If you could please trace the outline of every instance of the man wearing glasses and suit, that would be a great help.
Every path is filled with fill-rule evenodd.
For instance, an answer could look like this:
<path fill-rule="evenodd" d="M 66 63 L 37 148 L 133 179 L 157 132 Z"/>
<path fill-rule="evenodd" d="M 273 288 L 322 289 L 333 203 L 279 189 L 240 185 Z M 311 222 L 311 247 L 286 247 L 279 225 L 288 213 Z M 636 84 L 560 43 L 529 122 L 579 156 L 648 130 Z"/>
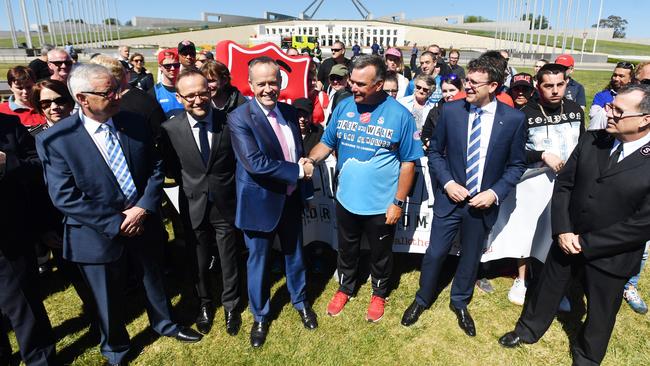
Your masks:
<path fill-rule="evenodd" d="M 430 179 L 436 183 L 430 243 L 422 262 L 420 282 L 420 287 L 413 302 L 405 311 L 401 323 L 406 326 L 413 325 L 425 309 L 431 306 L 435 298 L 439 274 L 457 231 L 461 231 L 461 255 L 452 286 L 450 308 L 456 314 L 460 328 L 469 336 L 475 336 L 476 332 L 474 323 L 467 308 L 472 296 L 480 259 L 486 237 L 497 217 L 499 202 L 503 201 L 519 180 L 525 169 L 525 152 L 526 130 L 524 114 L 496 100 L 495 94 L 505 74 L 490 57 L 480 57 L 469 62 L 465 100 L 445 102 L 428 152 Z"/>
<path fill-rule="evenodd" d="M 109 364 L 125 364 L 130 345 L 129 336 L 126 329 L 125 294 L 127 268 L 134 269 L 141 279 L 148 302 L 147 310 L 151 326 L 160 335 L 174 337 L 181 342 L 198 342 L 202 336 L 192 329 L 179 326 L 171 320 L 171 305 L 165 293 L 160 258 L 162 253 L 163 229 L 158 213 L 162 192 L 163 175 L 162 162 L 156 151 L 149 128 L 140 116 L 126 112 L 118 113 L 120 106 L 120 90 L 116 80 L 105 66 L 86 64 L 78 67 L 71 73 L 69 80 L 71 94 L 80 107 L 79 113 L 64 119 L 37 136 L 37 151 L 42 162 L 49 193 L 54 205 L 64 216 L 63 258 L 78 264 L 84 278 L 90 287 L 97 305 L 101 337 L 100 347 Z"/>

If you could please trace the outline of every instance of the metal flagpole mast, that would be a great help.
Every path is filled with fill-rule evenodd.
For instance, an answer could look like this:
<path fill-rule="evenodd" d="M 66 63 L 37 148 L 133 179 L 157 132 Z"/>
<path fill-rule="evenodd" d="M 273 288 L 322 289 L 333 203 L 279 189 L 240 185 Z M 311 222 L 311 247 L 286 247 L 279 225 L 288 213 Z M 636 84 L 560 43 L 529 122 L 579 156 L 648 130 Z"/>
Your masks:
<path fill-rule="evenodd" d="M 553 10 L 554 0 L 549 0 L 549 7 L 548 20 L 548 24 L 546 29 L 545 36 L 544 55 L 547 51 L 548 43 L 550 37 L 551 19 L 553 12 Z"/>
<path fill-rule="evenodd" d="M 78 24 L 79 37 L 82 44 L 83 44 L 85 48 L 88 42 L 87 39 L 87 34 L 85 31 L 85 20 L 83 19 L 83 15 L 81 14 L 80 3 L 75 6 L 72 7 L 75 19 L 78 19 L 79 23 Z"/>
<path fill-rule="evenodd" d="M 577 0 L 577 4 L 575 10 L 575 14 L 574 18 L 573 29 L 571 37 L 572 37 L 571 44 L 571 48 L 572 52 L 570 53 L 574 53 L 575 39 L 575 34 L 577 26 L 578 13 L 580 12 L 580 0 Z"/>
<path fill-rule="evenodd" d="M 557 26 L 556 26 L 554 30 L 553 42 L 552 47 L 553 47 L 552 52 L 553 57 L 554 59 L 556 54 L 555 49 L 557 45 L 557 36 L 558 30 Z M 561 22 L 561 18 L 562 0 L 558 0 L 558 8 L 557 12 L 556 23 L 558 25 L 558 27 Z"/>
<path fill-rule="evenodd" d="M 84 10 L 86 14 L 86 17 L 90 22 L 89 26 L 93 40 L 94 46 L 92 47 L 99 48 L 100 46 L 100 41 L 99 34 L 97 29 L 97 25 L 94 18 L 90 0 L 84 0 Z"/>
<path fill-rule="evenodd" d="M 526 49 L 529 42 L 528 36 L 532 36 L 530 32 L 530 26 L 528 26 L 524 31 L 522 34 L 522 43 L 520 43 L 520 52 L 524 52 Z M 525 12 L 523 16 L 523 20 L 530 22 L 530 6 L 531 0 L 527 0 L 526 3 L 526 8 Z"/>
<path fill-rule="evenodd" d="M 104 18 L 103 12 L 101 4 L 102 4 L 102 0 L 97 0 L 97 3 L 96 12 L 102 26 L 103 38 L 103 43 L 104 47 L 108 47 L 108 39 L 109 41 L 108 34 L 107 30 L 108 28 L 106 22 L 106 18 Z"/>
<path fill-rule="evenodd" d="M 117 38 L 119 42 L 121 40 L 120 33 L 120 27 L 118 17 L 118 15 L 117 0 L 114 0 L 114 7 L 115 13 L 114 13 L 116 21 Z M 107 0 L 109 1 L 111 0 Z"/>
<path fill-rule="evenodd" d="M 562 31 L 562 53 L 566 53 L 566 45 L 567 41 L 566 39 L 567 29 L 569 25 L 570 17 L 572 9 L 572 4 L 573 6 L 572 0 L 568 0 L 567 4 L 567 8 L 565 12 L 564 21 L 564 25 Z"/>
<path fill-rule="evenodd" d="M 76 20 L 74 17 L 71 7 L 72 7 L 72 0 L 69 0 L 67 7 L 68 10 L 67 13 L 71 22 L 71 27 L 70 31 L 72 40 L 74 44 L 78 44 L 78 34 Z"/>
<path fill-rule="evenodd" d="M 42 20 L 39 7 L 37 0 L 33 0 L 33 7 L 34 7 L 37 20 L 37 31 L 39 42 L 39 47 L 41 47 L 42 48 L 45 43 L 45 38 L 43 33 L 43 29 Z"/>
<path fill-rule="evenodd" d="M 10 33 L 12 41 L 13 48 L 18 48 L 18 43 L 16 34 L 15 25 L 13 20 L 14 16 L 11 4 L 11 0 L 5 0 L 9 22 L 10 28 Z"/>
<path fill-rule="evenodd" d="M 26 42 L 27 48 L 29 49 L 33 49 L 33 46 L 31 37 L 29 20 L 27 14 L 25 0 L 21 0 L 19 1 L 20 7 L 25 29 L 24 31 Z"/>
<path fill-rule="evenodd" d="M 507 0 L 507 4 L 505 8 L 504 21 L 505 27 L 506 27 L 505 31 L 505 35 L 503 45 L 503 49 L 507 48 L 509 45 L 511 33 L 511 28 L 512 7 L 514 3 L 515 0 Z"/>
<path fill-rule="evenodd" d="M 496 50 L 497 46 L 497 38 L 499 27 L 499 16 L 500 4 L 500 0 L 497 0 L 497 5 L 496 22 L 494 38 L 494 47 Z"/>
<path fill-rule="evenodd" d="M 112 21 L 110 16 L 110 12 L 108 6 L 108 0 L 100 0 L 102 9 L 105 15 L 106 23 L 108 23 L 108 32 L 111 43 L 114 39 L 113 38 Z"/>
<path fill-rule="evenodd" d="M 584 28 L 583 32 L 583 36 L 581 50 L 580 62 L 582 63 L 583 59 L 587 36 L 588 32 L 587 31 L 588 20 L 591 14 L 591 4 L 592 0 L 588 0 L 588 6 L 587 13 L 584 17 L 584 23 L 583 28 Z"/>
<path fill-rule="evenodd" d="M 593 46 L 592 53 L 592 54 L 596 52 L 596 48 L 597 44 L 599 31 L 600 25 L 600 21 L 602 16 L 603 4 L 603 0 L 600 0 L 600 7 L 596 24 L 596 32 Z"/>
<path fill-rule="evenodd" d="M 507 19 L 506 15 L 507 11 L 506 12 L 507 6 L 507 2 L 506 0 L 502 0 L 501 6 L 501 24 L 499 32 L 499 42 L 498 49 L 502 49 L 502 41 L 503 41 L 505 37 L 505 33 L 506 29 L 504 29 L 504 27 L 507 23 L 506 24 Z"/>
<path fill-rule="evenodd" d="M 66 45 L 68 41 L 67 31 L 65 26 L 66 26 L 65 20 L 63 12 L 62 7 L 63 0 L 59 0 L 58 4 L 59 18 L 60 16 L 59 23 L 60 29 L 63 36 L 62 42 L 61 40 L 62 45 Z"/>
<path fill-rule="evenodd" d="M 518 7 L 516 12 L 515 13 L 515 17 L 513 20 L 513 26 L 516 30 L 515 37 L 515 42 L 513 45 L 512 50 L 518 49 L 520 44 L 521 35 L 521 31 L 518 29 L 518 25 L 520 18 L 521 20 L 521 15 L 523 11 L 524 0 L 519 0 L 518 3 Z"/>
<path fill-rule="evenodd" d="M 529 35 L 530 33 L 528 48 L 527 47 L 527 52 L 531 53 L 531 57 L 530 58 L 532 61 L 533 57 L 532 53 L 533 49 L 534 41 L 535 21 L 537 13 L 537 0 L 534 0 L 533 10 L 532 15 L 530 19 L 530 28 Z"/>
<path fill-rule="evenodd" d="M 541 7 L 538 19 L 537 43 L 535 47 L 535 53 L 538 53 L 541 41 L 542 33 L 542 25 L 544 17 L 545 1 L 546 0 L 541 0 Z"/>
<path fill-rule="evenodd" d="M 84 20 L 84 27 L 86 35 L 87 43 L 87 47 L 93 47 L 93 40 L 92 25 L 90 17 L 88 17 L 88 14 L 86 8 L 86 1 L 84 0 L 80 0 L 80 12 L 81 16 Z"/>
<path fill-rule="evenodd" d="M 48 17 L 48 32 L 50 35 L 51 44 L 55 46 L 56 48 L 57 44 L 57 40 L 55 28 L 53 25 L 53 17 L 52 13 L 51 0 L 45 0 L 46 2 L 47 11 Z"/>

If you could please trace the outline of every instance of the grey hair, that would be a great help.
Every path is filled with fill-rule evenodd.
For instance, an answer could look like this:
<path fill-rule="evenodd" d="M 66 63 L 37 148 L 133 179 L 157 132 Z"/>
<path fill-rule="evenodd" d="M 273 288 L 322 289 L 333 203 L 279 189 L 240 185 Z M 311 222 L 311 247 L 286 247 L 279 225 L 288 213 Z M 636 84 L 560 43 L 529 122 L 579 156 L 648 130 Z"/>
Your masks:
<path fill-rule="evenodd" d="M 643 96 L 637 107 L 639 113 L 650 114 L 650 85 L 644 84 L 629 84 L 618 91 L 618 95 L 632 93 L 630 92 L 639 91 L 643 93 Z"/>
<path fill-rule="evenodd" d="M 435 91 L 436 89 L 436 85 L 435 78 L 430 75 L 425 74 L 421 73 L 416 76 L 414 80 L 414 84 L 419 81 L 424 81 L 431 90 L 431 92 Z"/>
<path fill-rule="evenodd" d="M 54 48 L 50 50 L 47 53 L 48 58 L 54 57 L 53 56 L 53 55 L 58 53 L 62 53 L 66 54 L 67 58 L 67 59 L 71 60 L 70 56 L 66 50 L 61 48 Z"/>
<path fill-rule="evenodd" d="M 373 66 L 375 70 L 375 74 L 374 81 L 376 83 L 380 81 L 384 81 L 386 77 L 387 72 L 387 68 L 385 62 L 383 58 L 377 55 L 372 55 L 362 54 L 354 60 L 352 65 L 352 69 L 362 69 L 368 66 Z"/>
<path fill-rule="evenodd" d="M 75 102 L 78 103 L 77 94 L 92 90 L 91 80 L 96 78 L 99 76 L 106 76 L 113 79 L 115 78 L 110 71 L 104 66 L 97 64 L 81 64 L 72 70 L 68 78 L 68 88 Z"/>
<path fill-rule="evenodd" d="M 41 49 L 40 54 L 42 56 L 47 56 L 48 52 L 55 48 L 53 45 L 49 44 L 44 44 Z"/>
<path fill-rule="evenodd" d="M 248 65 L 248 77 L 249 81 L 251 81 L 252 71 L 254 67 L 255 66 L 259 64 L 267 64 L 271 65 L 275 68 L 277 69 L 278 83 L 281 79 L 280 68 L 277 62 L 271 58 L 267 56 L 261 56 L 250 61 Z"/>

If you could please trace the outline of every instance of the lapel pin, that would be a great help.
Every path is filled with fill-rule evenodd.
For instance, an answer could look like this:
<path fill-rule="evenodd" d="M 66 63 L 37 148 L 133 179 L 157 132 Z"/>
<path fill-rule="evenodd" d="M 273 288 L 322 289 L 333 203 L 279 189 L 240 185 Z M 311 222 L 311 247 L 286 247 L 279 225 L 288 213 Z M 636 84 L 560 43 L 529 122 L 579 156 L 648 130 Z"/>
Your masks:
<path fill-rule="evenodd" d="M 640 150 L 640 153 L 644 156 L 649 156 L 650 154 L 650 146 L 646 145 L 647 146 L 643 146 Z"/>
<path fill-rule="evenodd" d="M 501 121 L 497 122 L 500 124 L 498 125 L 503 125 L 503 122 Z"/>

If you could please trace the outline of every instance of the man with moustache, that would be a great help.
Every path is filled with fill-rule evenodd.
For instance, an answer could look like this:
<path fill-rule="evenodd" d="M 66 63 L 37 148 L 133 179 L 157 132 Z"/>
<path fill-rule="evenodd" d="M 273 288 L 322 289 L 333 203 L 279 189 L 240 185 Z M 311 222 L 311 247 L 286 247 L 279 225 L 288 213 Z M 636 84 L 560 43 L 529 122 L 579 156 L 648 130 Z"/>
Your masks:
<path fill-rule="evenodd" d="M 634 72 L 634 64 L 624 61 L 617 63 L 611 76 L 608 87 L 594 95 L 593 103 L 589 111 L 590 121 L 589 130 L 605 129 L 607 125 L 608 121 L 605 109 L 606 104 L 611 103 L 621 88 L 633 82 L 635 77 Z"/>
<path fill-rule="evenodd" d="M 506 348 L 535 343 L 542 337 L 553 321 L 560 301 L 569 282 L 575 273 L 583 273 L 585 292 L 587 299 L 587 316 L 572 346 L 573 365 L 598 365 L 603 360 L 623 297 L 622 289 L 629 277 L 638 272 L 645 244 L 650 238 L 650 122 L 650 85 L 630 85 L 619 90 L 612 102 L 605 105 L 608 121 L 606 130 L 592 131 L 584 134 L 557 178 L 552 201 L 552 223 L 554 242 L 538 282 L 526 304 L 514 330 L 501 337 L 498 342 Z"/>
<path fill-rule="evenodd" d="M 165 170 L 180 186 L 180 213 L 189 224 L 188 228 L 194 231 L 195 240 L 187 241 L 195 244 L 192 267 L 195 271 L 193 275 L 200 304 L 199 313 L 196 320 L 197 329 L 206 335 L 212 327 L 215 309 L 210 278 L 210 266 L 213 248 L 217 248 L 221 266 L 223 286 L 221 300 L 224 310 L 227 333 L 234 336 L 238 333 L 241 322 L 239 310 L 240 296 L 238 262 L 237 234 L 234 226 L 235 210 L 235 159 L 225 112 L 211 107 L 210 92 L 206 78 L 200 71 L 189 69 L 179 73 L 176 85 L 177 100 L 184 105 L 185 111 L 164 122 L 162 126 L 162 147 Z"/>

